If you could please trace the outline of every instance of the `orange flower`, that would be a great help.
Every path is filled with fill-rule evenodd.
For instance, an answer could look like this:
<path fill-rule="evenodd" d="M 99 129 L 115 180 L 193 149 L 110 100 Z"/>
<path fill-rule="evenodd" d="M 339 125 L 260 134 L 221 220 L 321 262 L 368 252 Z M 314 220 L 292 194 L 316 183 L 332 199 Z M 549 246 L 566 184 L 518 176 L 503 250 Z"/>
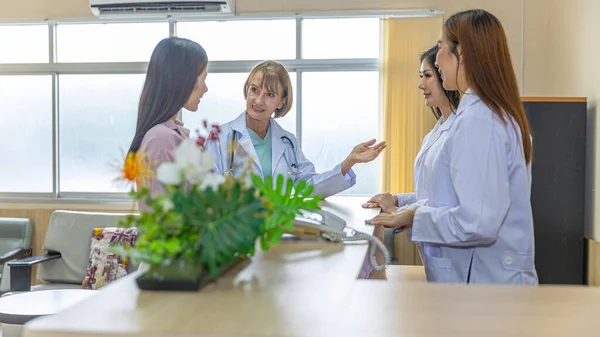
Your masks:
<path fill-rule="evenodd" d="M 126 157 L 123 165 L 121 169 L 121 174 L 118 180 L 131 182 L 135 183 L 140 179 L 144 180 L 148 178 L 153 172 L 150 164 L 147 160 L 147 154 L 138 152 L 134 153 L 129 152 Z"/>

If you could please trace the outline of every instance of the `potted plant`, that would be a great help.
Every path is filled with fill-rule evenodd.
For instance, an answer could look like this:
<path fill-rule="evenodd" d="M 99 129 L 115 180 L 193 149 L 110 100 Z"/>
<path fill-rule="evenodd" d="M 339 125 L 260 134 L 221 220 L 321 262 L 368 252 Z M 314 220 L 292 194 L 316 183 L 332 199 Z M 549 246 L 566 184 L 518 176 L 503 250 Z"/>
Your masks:
<path fill-rule="evenodd" d="M 150 269 L 136 280 L 140 289 L 155 290 L 196 290 L 240 261 L 253 255 L 257 246 L 267 251 L 271 244 L 277 244 L 285 231 L 293 231 L 292 221 L 302 211 L 318 211 L 321 196 L 311 196 L 314 188 L 302 180 L 294 186 L 293 180 L 284 181 L 283 176 L 262 178 L 248 171 L 242 178 L 214 174 L 215 160 L 214 154 L 204 151 L 204 142 L 216 139 L 214 131 L 219 131 L 215 125 L 207 140 L 203 137 L 185 140 L 176 149 L 174 162 L 161 164 L 156 170 L 156 176 L 166 189 L 164 194 L 151 196 L 147 187 L 137 189 L 132 187 L 129 194 L 135 202 L 142 200 L 151 210 L 130 215 L 119 225 L 123 227 L 137 227 L 139 233 L 135 246 L 117 248 L 119 254 L 148 265 Z M 143 153 L 129 153 L 122 169 L 122 179 L 133 182 L 150 172 Z"/>

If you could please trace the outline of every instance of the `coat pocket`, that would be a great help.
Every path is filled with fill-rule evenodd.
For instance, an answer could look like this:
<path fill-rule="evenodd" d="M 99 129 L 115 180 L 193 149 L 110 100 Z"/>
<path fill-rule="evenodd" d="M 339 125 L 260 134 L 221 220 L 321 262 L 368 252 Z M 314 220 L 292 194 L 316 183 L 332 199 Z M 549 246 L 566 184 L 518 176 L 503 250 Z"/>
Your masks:
<path fill-rule="evenodd" d="M 526 254 L 506 251 L 502 257 L 502 261 L 503 267 L 507 270 L 521 272 L 529 272 L 534 270 L 534 254 Z"/>
<path fill-rule="evenodd" d="M 424 264 L 426 273 L 426 277 L 428 282 L 433 282 L 446 283 L 450 282 L 452 270 L 452 264 L 450 259 L 448 258 L 428 256 L 426 254 Z"/>
<path fill-rule="evenodd" d="M 502 257 L 502 265 L 505 270 L 509 271 L 510 275 L 507 275 L 506 283 L 529 285 L 537 285 L 539 281 L 538 280 L 537 273 L 535 269 L 534 254 L 527 254 L 512 252 L 505 252 Z"/>

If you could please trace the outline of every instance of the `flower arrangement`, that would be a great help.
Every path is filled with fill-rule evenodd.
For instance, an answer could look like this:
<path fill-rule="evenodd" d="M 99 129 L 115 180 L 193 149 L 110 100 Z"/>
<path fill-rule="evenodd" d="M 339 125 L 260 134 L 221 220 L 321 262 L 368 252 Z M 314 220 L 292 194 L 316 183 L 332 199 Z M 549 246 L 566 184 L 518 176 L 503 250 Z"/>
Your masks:
<path fill-rule="evenodd" d="M 144 262 L 150 266 L 150 276 L 156 278 L 193 278 L 200 274 L 216 278 L 225 267 L 254 254 L 258 241 L 262 250 L 268 250 L 271 244 L 277 244 L 285 231 L 293 231 L 292 221 L 302 211 L 313 211 L 319 209 L 320 196 L 311 196 L 314 188 L 303 181 L 294 184 L 292 178 L 285 182 L 283 176 L 261 178 L 248 170 L 242 179 L 214 173 L 215 155 L 204 150 L 205 142 L 214 141 L 220 130 L 215 124 L 209 129 L 205 122 L 207 136 L 184 140 L 175 150 L 175 161 L 168 163 L 163 163 L 154 170 L 143 154 L 127 154 L 121 173 L 122 180 L 139 183 L 139 179 L 155 173 L 165 190 L 164 194 L 151 195 L 147 187 L 131 188 L 129 194 L 135 202 L 143 201 L 151 211 L 129 216 L 119 224 L 124 227 L 137 227 L 139 233 L 135 246 L 120 248 L 119 253 L 137 262 Z"/>

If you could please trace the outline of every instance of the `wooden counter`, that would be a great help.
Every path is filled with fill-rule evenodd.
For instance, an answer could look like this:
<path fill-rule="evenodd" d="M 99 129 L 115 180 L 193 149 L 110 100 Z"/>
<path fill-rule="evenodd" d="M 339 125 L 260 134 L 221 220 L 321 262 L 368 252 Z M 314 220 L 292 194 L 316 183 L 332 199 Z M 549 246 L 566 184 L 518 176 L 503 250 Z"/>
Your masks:
<path fill-rule="evenodd" d="M 418 267 L 395 266 L 389 280 L 357 280 L 366 252 L 366 245 L 361 243 L 339 244 L 316 242 L 286 242 L 267 253 L 258 253 L 251 263 L 245 264 L 199 292 L 140 292 L 132 275 L 108 286 L 90 298 L 59 314 L 34 320 L 26 326 L 25 337 L 102 336 L 178 337 L 199 336 L 223 337 L 242 336 L 263 337 L 354 336 L 443 336 L 447 337 L 516 336 L 600 336 L 597 320 L 600 315 L 600 289 L 580 286 L 560 287 L 526 287 L 437 285 L 421 282 Z M 330 206 L 349 220 L 348 225 L 360 230 L 373 231 L 362 222 L 377 211 L 360 209 L 361 198 L 331 198 Z"/>

